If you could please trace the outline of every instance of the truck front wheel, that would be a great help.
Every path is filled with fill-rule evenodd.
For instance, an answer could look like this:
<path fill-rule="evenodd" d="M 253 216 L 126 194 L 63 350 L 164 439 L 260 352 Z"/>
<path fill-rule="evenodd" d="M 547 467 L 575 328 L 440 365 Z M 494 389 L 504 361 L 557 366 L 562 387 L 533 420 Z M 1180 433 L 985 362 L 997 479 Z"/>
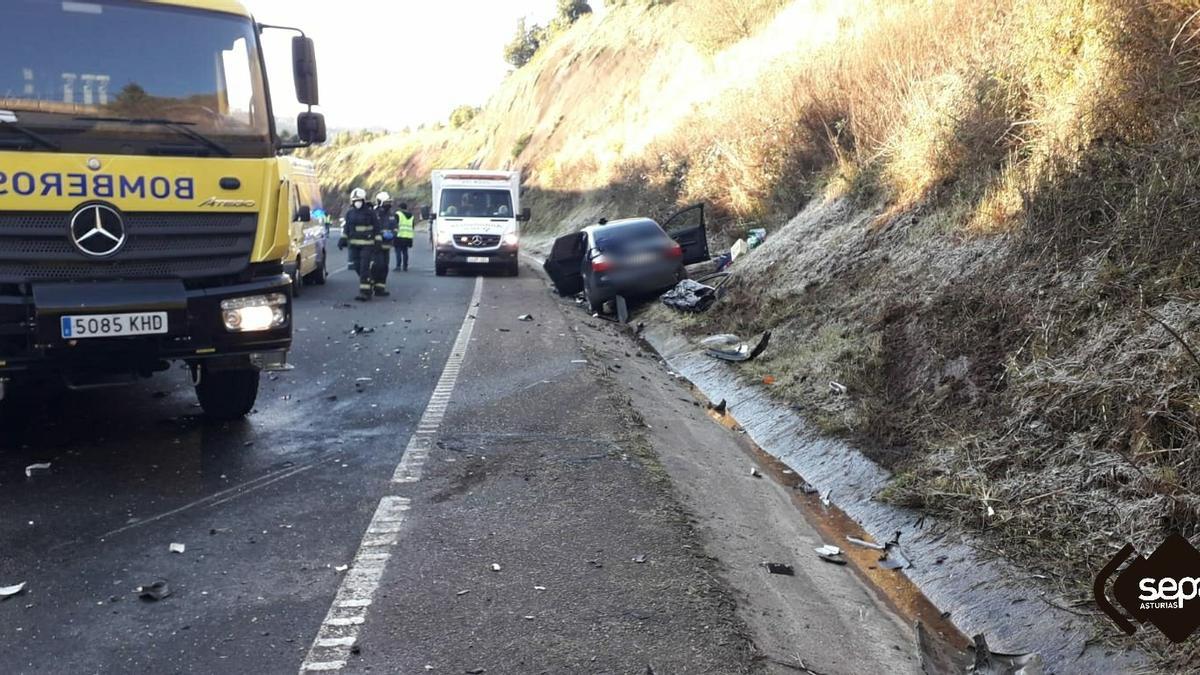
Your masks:
<path fill-rule="evenodd" d="M 230 421 L 243 418 L 252 410 L 258 394 L 260 379 L 260 372 L 253 368 L 226 370 L 212 370 L 201 366 L 199 381 L 195 385 L 197 397 L 204 413 L 210 418 L 217 421 Z"/>

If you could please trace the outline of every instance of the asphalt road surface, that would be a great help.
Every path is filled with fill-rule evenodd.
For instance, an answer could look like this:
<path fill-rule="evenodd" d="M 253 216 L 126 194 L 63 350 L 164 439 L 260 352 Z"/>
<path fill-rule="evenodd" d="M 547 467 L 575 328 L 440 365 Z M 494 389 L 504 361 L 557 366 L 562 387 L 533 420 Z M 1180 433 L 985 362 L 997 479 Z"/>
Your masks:
<path fill-rule="evenodd" d="M 418 248 L 409 273 L 392 272 L 392 298 L 355 304 L 356 278 L 343 270 L 298 299 L 292 371 L 265 378 L 256 410 L 244 423 L 210 424 L 202 419 L 182 369 L 125 389 L 49 393 L 26 405 L 17 422 L 0 429 L 0 587 L 25 582 L 26 592 L 0 602 L 0 671 L 18 673 L 260 673 L 333 672 L 444 673 L 680 673 L 913 671 L 911 632 L 856 577 L 801 552 L 816 539 L 781 490 L 743 475 L 748 461 L 730 434 L 693 407 L 653 356 L 548 292 L 545 281 L 529 268 L 519 277 L 434 276 L 429 251 Z M 756 568 L 756 555 L 802 556 L 796 577 L 774 577 Z M 136 589 L 163 579 L 172 593 L 159 601 L 139 600 Z M 25 466 L 45 461 L 51 469 L 26 478 Z"/>

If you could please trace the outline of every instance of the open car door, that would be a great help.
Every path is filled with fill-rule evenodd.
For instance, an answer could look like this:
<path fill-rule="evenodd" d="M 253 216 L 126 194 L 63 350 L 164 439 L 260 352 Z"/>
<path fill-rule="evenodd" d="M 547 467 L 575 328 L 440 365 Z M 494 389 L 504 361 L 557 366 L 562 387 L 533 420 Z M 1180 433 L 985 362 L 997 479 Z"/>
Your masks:
<path fill-rule="evenodd" d="M 555 286 L 559 295 L 564 296 L 575 295 L 583 290 L 583 280 L 581 272 L 582 263 L 586 245 L 587 235 L 583 232 L 578 232 L 560 237 L 555 240 L 549 255 L 543 265 L 544 270 L 551 279 Z"/>
<path fill-rule="evenodd" d="M 686 208 L 669 217 L 663 225 L 663 229 L 683 249 L 683 264 L 688 265 L 703 262 L 710 259 L 704 213 L 704 205 L 700 203 Z"/>

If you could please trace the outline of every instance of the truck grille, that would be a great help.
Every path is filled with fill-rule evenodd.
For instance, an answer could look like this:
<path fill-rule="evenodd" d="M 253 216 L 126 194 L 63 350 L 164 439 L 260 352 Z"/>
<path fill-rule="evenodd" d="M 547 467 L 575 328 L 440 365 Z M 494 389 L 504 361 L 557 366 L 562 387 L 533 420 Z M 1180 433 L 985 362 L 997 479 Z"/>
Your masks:
<path fill-rule="evenodd" d="M 72 243 L 69 233 L 70 213 L 22 212 L 0 212 L 0 283 L 105 279 L 179 278 L 188 279 L 234 275 L 248 267 L 257 229 L 257 214 L 201 213 L 162 213 L 140 212 L 123 214 L 127 240 L 121 250 L 109 258 L 93 259 L 79 252 Z"/>
<path fill-rule="evenodd" d="M 455 237 L 457 243 L 460 247 L 473 248 L 492 248 L 499 246 L 501 238 L 499 235 L 459 235 Z"/>

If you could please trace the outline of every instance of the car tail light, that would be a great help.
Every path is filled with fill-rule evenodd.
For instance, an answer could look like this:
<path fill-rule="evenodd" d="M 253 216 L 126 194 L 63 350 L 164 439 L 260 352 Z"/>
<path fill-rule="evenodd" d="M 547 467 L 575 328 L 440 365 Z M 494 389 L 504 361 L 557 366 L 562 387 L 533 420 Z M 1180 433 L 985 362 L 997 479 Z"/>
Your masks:
<path fill-rule="evenodd" d="M 666 254 L 668 258 L 683 258 L 683 251 L 681 246 L 676 243 L 666 250 Z"/>
<path fill-rule="evenodd" d="M 591 260 L 592 271 L 598 273 L 606 272 L 612 269 L 613 266 L 611 262 L 602 255 Z"/>

